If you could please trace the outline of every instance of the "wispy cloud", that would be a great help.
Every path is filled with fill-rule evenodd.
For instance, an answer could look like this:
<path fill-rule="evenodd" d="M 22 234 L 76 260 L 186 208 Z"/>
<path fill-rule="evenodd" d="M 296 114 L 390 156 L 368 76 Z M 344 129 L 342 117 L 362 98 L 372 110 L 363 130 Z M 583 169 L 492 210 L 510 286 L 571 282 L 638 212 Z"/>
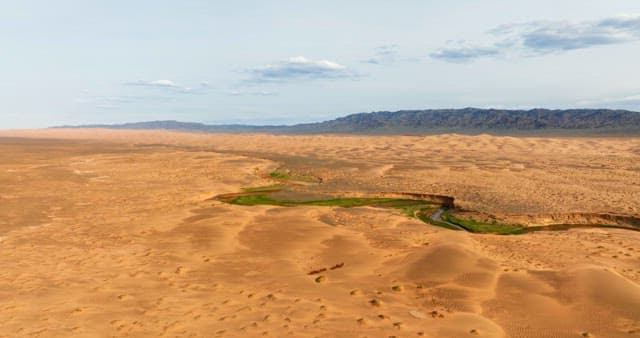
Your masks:
<path fill-rule="evenodd" d="M 192 87 L 182 85 L 170 80 L 160 80 L 146 81 L 141 80 L 132 82 L 126 82 L 122 84 L 123 88 L 108 95 L 104 95 L 100 93 L 94 93 L 88 89 L 81 90 L 81 94 L 74 100 L 76 104 L 85 105 L 91 105 L 97 109 L 116 109 L 128 105 L 155 102 L 169 102 L 178 100 L 180 98 L 184 99 L 190 95 L 201 95 L 210 92 L 211 88 L 207 82 L 202 82 Z"/>
<path fill-rule="evenodd" d="M 400 48 L 397 44 L 391 44 L 387 45 L 382 45 L 375 48 L 374 49 L 371 57 L 370 57 L 361 61 L 364 63 L 375 65 L 390 65 L 401 62 L 419 62 L 421 58 L 413 57 L 409 57 L 401 55 Z"/>
<path fill-rule="evenodd" d="M 74 99 L 76 103 L 91 103 L 100 102 L 104 104 L 116 104 L 129 103 L 139 101 L 144 98 L 139 96 L 123 95 L 114 95 L 110 96 L 96 95 L 92 95 L 87 92 L 83 92 L 83 95 Z"/>
<path fill-rule="evenodd" d="M 577 102 L 576 105 L 582 107 L 597 107 L 618 108 L 629 109 L 637 111 L 640 111 L 640 93 L 638 94 L 626 95 L 596 99 L 585 100 Z"/>
<path fill-rule="evenodd" d="M 153 80 L 149 81 L 145 80 L 140 80 L 132 82 L 126 82 L 125 85 L 129 86 L 145 88 L 146 89 L 161 90 L 176 93 L 192 94 L 199 93 L 209 88 L 209 84 L 205 82 L 202 82 L 196 86 L 187 86 L 179 84 L 171 80 L 165 79 L 158 80 Z"/>
<path fill-rule="evenodd" d="M 329 79 L 348 78 L 356 75 L 345 66 L 332 61 L 324 60 L 311 60 L 302 56 L 298 56 L 281 61 L 250 69 L 248 71 L 252 76 L 251 81 L 258 82 L 271 82 L 297 80 L 324 79 Z"/>
<path fill-rule="evenodd" d="M 101 110 L 116 110 L 120 108 L 120 106 L 116 105 L 103 104 L 99 104 L 95 106 L 96 109 Z"/>
<path fill-rule="evenodd" d="M 451 62 L 463 62 L 470 61 L 483 57 L 493 57 L 513 53 L 517 53 L 528 56 L 535 56 L 600 46 L 640 41 L 640 16 L 621 16 L 594 21 L 573 22 L 565 21 L 538 21 L 525 23 L 502 25 L 488 32 L 498 40 L 493 43 L 486 45 L 478 45 L 470 46 L 464 41 L 456 46 L 442 48 L 430 54 L 431 57 Z"/>
<path fill-rule="evenodd" d="M 170 80 L 163 79 L 159 80 L 151 80 L 153 81 L 140 80 L 133 82 L 129 82 L 125 84 L 132 86 L 136 86 L 152 88 L 164 88 L 162 89 L 171 88 L 182 88 L 184 87 L 178 85 L 174 82 Z"/>
<path fill-rule="evenodd" d="M 97 109 L 103 110 L 107 109 L 112 110 L 118 109 L 125 106 L 142 102 L 168 102 L 174 99 L 172 96 L 162 95 L 148 95 L 144 96 L 134 95 L 92 95 L 87 92 L 82 92 L 84 94 L 74 99 L 74 103 L 85 106 L 87 105 L 92 106 Z"/>
<path fill-rule="evenodd" d="M 370 58 L 363 61 L 363 62 L 373 64 L 380 65 L 385 64 L 389 64 L 393 63 L 397 61 L 398 49 L 398 45 L 394 44 L 389 45 L 385 45 L 379 46 L 374 49 L 374 55 Z"/>
<path fill-rule="evenodd" d="M 277 92 L 267 91 L 253 91 L 249 92 L 236 90 L 233 90 L 226 93 L 231 96 L 263 96 L 267 97 L 268 96 L 277 96 L 278 94 Z"/>
<path fill-rule="evenodd" d="M 455 47 L 447 48 L 443 48 L 433 52 L 430 56 L 437 59 L 441 59 L 450 62 L 466 62 L 477 58 L 486 57 L 497 56 L 501 54 L 501 50 L 497 47 L 467 46 L 463 43 Z"/>

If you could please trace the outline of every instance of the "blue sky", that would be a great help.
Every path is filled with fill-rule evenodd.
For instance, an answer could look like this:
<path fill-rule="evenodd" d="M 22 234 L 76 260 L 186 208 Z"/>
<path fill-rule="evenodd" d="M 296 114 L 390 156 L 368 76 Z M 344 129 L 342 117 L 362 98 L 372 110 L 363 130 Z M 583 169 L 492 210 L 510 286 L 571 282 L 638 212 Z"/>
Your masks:
<path fill-rule="evenodd" d="M 640 4 L 637 0 L 565 1 L 483 0 L 433 1 L 165 1 L 90 1 L 14 1 L 0 0 L 0 84 L 0 128 L 29 128 L 64 124 L 111 123 L 167 119 L 215 123 L 279 124 L 324 120 L 351 113 L 384 110 L 467 107 L 526 108 L 607 107 L 640 110 Z"/>

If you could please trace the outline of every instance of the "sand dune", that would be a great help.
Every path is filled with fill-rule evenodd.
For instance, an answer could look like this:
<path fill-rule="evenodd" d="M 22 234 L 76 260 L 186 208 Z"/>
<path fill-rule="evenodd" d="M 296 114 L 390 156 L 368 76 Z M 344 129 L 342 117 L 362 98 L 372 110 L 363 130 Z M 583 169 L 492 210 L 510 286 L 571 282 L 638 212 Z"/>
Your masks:
<path fill-rule="evenodd" d="M 390 191 L 412 191 L 454 196 L 463 207 L 497 214 L 603 212 L 638 216 L 640 208 L 640 139 L 524 138 L 449 135 L 420 137 L 217 135 L 152 132 L 47 130 L 0 132 L 0 328 L 0 337 L 94 337 L 98 336 L 171 337 L 286 337 L 640 337 L 640 232 L 616 229 L 578 229 L 511 236 L 477 235 L 430 226 L 392 210 L 373 208 L 238 206 L 209 199 L 213 196 L 276 183 L 267 174 L 279 168 L 307 177 L 321 178 L 323 183 L 312 187 L 323 193 Z"/>

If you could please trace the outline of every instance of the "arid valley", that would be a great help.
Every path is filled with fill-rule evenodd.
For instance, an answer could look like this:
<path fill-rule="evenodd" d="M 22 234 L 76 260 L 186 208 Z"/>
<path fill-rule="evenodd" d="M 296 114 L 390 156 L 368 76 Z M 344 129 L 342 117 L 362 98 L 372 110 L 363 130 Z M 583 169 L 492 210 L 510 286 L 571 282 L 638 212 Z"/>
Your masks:
<path fill-rule="evenodd" d="M 0 337 L 10 337 L 424 337 L 640 337 L 640 138 L 549 138 L 446 135 L 430 136 L 304 136 L 185 133 L 158 131 L 66 130 L 0 131 Z M 402 204 L 399 209 L 361 203 L 364 199 L 405 193 L 454 197 L 450 221 L 463 219 L 496 228 L 517 224 L 520 230 L 538 227 L 539 231 L 498 234 L 494 231 L 458 231 L 430 224 Z M 254 203 L 229 203 L 215 197 L 261 190 L 279 190 L 270 197 L 248 199 Z M 334 201 L 306 205 L 277 205 L 277 199 Z M 543 227 L 557 224 L 572 225 L 565 229 Z M 346 200 L 357 205 L 339 205 Z"/>

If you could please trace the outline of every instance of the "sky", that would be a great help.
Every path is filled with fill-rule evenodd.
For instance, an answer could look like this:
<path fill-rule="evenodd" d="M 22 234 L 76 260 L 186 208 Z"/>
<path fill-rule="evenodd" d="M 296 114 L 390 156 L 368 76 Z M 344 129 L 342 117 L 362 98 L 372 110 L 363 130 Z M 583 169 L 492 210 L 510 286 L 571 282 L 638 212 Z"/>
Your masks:
<path fill-rule="evenodd" d="M 640 3 L 636 0 L 541 0 L 357 1 L 270 1 L 126 0 L 94 1 L 0 0 L 0 129 L 33 128 L 72 124 L 114 123 L 159 120 L 174 120 L 221 124 L 288 124 L 326 120 L 352 113 L 388 110 L 477 107 L 486 108 L 615 108 L 640 110 Z"/>

